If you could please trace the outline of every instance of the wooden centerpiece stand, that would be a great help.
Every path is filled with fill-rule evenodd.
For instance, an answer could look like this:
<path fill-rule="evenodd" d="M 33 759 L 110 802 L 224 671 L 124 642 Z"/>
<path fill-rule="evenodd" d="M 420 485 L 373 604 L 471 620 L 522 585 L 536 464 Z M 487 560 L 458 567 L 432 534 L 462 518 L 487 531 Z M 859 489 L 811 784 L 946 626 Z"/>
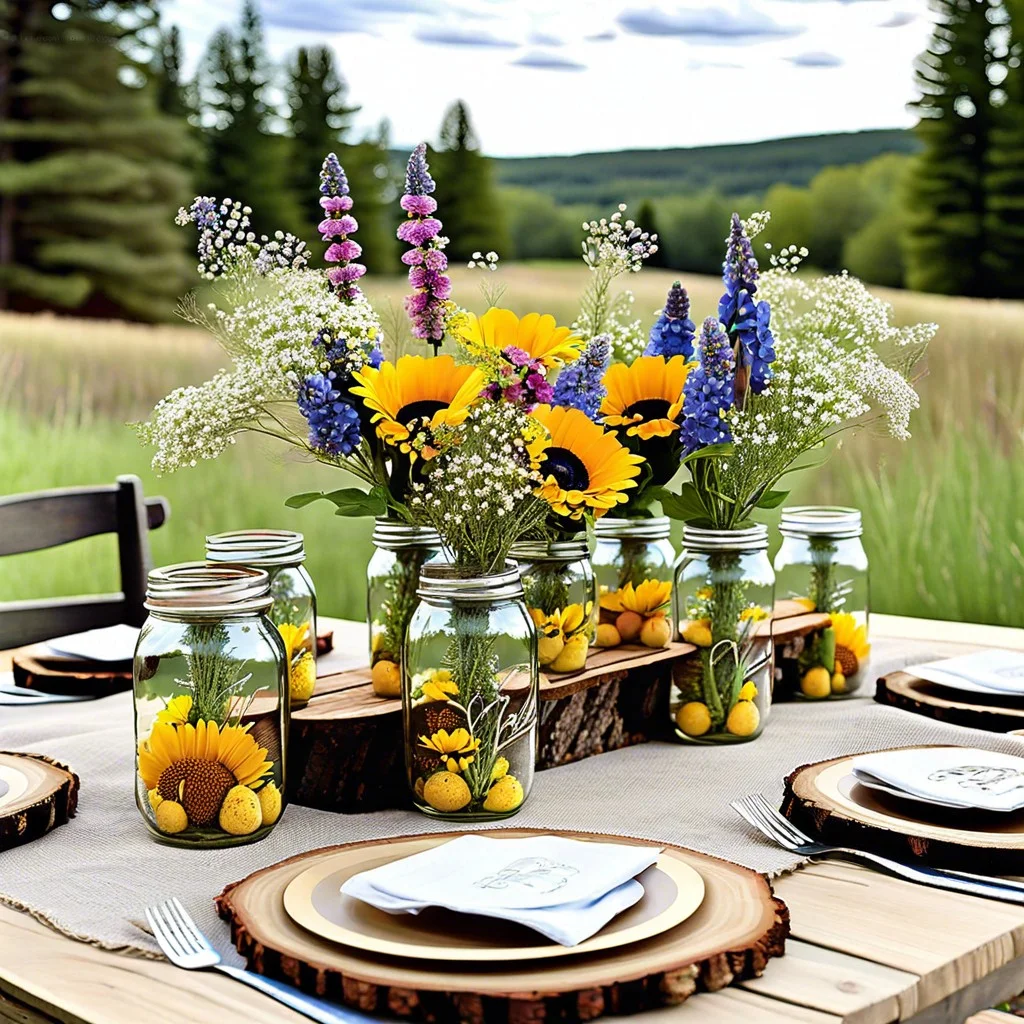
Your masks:
<path fill-rule="evenodd" d="M 1024 700 L 1008 696 L 998 705 L 990 704 L 983 693 L 972 694 L 949 690 L 906 672 L 894 672 L 877 680 L 875 700 L 879 703 L 909 711 L 940 721 L 967 727 L 996 732 L 1009 732 L 1024 729 Z"/>

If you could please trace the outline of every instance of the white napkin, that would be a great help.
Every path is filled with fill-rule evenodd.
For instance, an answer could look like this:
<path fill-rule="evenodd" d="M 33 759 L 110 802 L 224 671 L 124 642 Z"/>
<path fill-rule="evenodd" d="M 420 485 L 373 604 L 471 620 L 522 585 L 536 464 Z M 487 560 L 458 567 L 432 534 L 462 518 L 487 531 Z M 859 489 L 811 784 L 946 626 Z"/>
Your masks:
<path fill-rule="evenodd" d="M 44 644 L 47 654 L 60 658 L 71 658 L 99 662 L 110 662 L 129 661 L 133 659 L 140 629 L 123 624 L 111 626 L 68 635 L 49 640 Z"/>
<path fill-rule="evenodd" d="M 857 757 L 852 764 L 853 775 L 864 784 L 910 798 L 949 807 L 1005 812 L 1011 812 L 1024 808 L 1024 758 L 970 747 L 937 747 L 878 752 Z"/>
<path fill-rule="evenodd" d="M 389 913 L 418 913 L 427 907 L 441 907 L 455 912 L 476 914 L 518 922 L 565 946 L 575 946 L 598 931 L 616 915 L 639 901 L 645 890 L 634 877 L 657 861 L 660 848 L 580 841 L 554 836 L 500 839 L 466 835 L 417 854 L 350 877 L 340 891 Z"/>
<path fill-rule="evenodd" d="M 1024 651 L 988 649 L 908 667 L 906 671 L 930 682 L 957 689 L 996 693 L 1012 696 L 1024 696 Z"/>

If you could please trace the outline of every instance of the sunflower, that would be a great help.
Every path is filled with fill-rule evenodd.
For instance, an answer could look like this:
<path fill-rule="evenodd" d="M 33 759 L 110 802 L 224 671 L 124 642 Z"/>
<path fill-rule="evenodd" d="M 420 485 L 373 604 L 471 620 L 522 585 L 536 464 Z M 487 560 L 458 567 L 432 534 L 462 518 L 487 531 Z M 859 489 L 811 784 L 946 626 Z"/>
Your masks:
<path fill-rule="evenodd" d="M 451 356 L 422 357 L 409 355 L 398 358 L 397 363 L 383 362 L 379 369 L 365 367 L 353 375 L 359 386 L 352 388 L 352 393 L 362 399 L 365 406 L 373 413 L 371 422 L 375 423 L 378 436 L 414 459 L 417 454 L 430 459 L 436 452 L 429 444 L 438 428 L 459 426 L 466 419 L 470 406 L 479 395 L 485 384 L 483 373 L 474 367 L 457 365 Z"/>
<path fill-rule="evenodd" d="M 528 610 L 539 635 L 548 638 L 559 638 L 566 640 L 577 634 L 589 624 L 592 608 L 591 602 L 587 602 L 586 606 L 576 603 L 569 604 L 563 609 L 557 609 L 549 614 L 538 608 L 529 608 Z"/>
<path fill-rule="evenodd" d="M 472 314 L 458 333 L 470 350 L 500 352 L 511 346 L 526 352 L 531 358 L 541 360 L 545 367 L 550 368 L 577 360 L 585 346 L 584 338 L 574 335 L 571 328 L 557 326 L 554 316 L 531 313 L 520 319 L 510 310 L 491 307 L 481 318 Z"/>
<path fill-rule="evenodd" d="M 613 363 L 606 372 L 602 382 L 607 392 L 599 411 L 603 423 L 640 440 L 670 437 L 678 433 L 680 426 L 679 419 L 683 404 L 683 387 L 692 364 L 688 364 L 682 355 L 668 359 L 658 356 L 641 356 L 631 364 Z"/>
<path fill-rule="evenodd" d="M 632 611 L 645 618 L 664 614 L 670 599 L 672 586 L 672 582 L 653 579 L 646 579 L 634 589 L 633 584 L 629 582 L 619 590 L 607 592 L 601 595 L 600 605 L 603 610 L 615 612 Z"/>
<path fill-rule="evenodd" d="M 456 728 L 450 733 L 442 728 L 429 737 L 421 735 L 419 739 L 421 745 L 438 754 L 449 772 L 464 770 L 473 763 L 480 741 L 471 737 L 466 728 Z"/>
<path fill-rule="evenodd" d="M 870 652 L 871 647 L 867 640 L 867 625 L 858 625 L 856 618 L 850 613 L 838 612 L 831 615 L 835 639 L 835 667 L 849 678 L 857 673 Z"/>
<path fill-rule="evenodd" d="M 170 699 L 163 710 L 157 713 L 156 722 L 174 725 L 182 725 L 187 723 L 193 706 L 193 699 L 190 695 L 184 694 Z"/>
<path fill-rule="evenodd" d="M 259 745 L 249 733 L 250 726 L 227 725 L 219 729 L 216 721 L 201 720 L 195 724 L 174 725 L 168 722 L 157 722 L 146 740 L 138 745 L 138 770 L 147 790 L 156 790 L 163 799 L 180 803 L 192 825 L 208 825 L 216 816 L 227 793 L 237 785 L 256 787 L 273 766 L 266 758 L 267 750 Z"/>
<path fill-rule="evenodd" d="M 445 669 L 439 669 L 427 674 L 426 680 L 422 684 L 422 693 L 427 700 L 433 702 L 445 701 L 458 694 L 458 685 L 453 679 L 450 671 Z"/>
<path fill-rule="evenodd" d="M 537 494 L 548 502 L 557 514 L 579 521 L 586 511 L 592 510 L 595 518 L 599 518 L 616 505 L 628 501 L 625 491 L 636 486 L 635 477 L 639 476 L 643 457 L 630 453 L 610 431 L 605 431 L 578 409 L 540 405 L 531 414 L 547 430 L 548 440 L 540 470 L 545 480 Z"/>

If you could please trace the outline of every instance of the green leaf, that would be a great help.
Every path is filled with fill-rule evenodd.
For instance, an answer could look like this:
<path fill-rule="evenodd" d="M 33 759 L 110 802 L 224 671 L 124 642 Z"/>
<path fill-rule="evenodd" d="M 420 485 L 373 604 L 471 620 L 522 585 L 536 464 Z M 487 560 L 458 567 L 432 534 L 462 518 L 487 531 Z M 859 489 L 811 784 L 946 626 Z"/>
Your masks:
<path fill-rule="evenodd" d="M 325 497 L 324 492 L 305 492 L 289 496 L 285 502 L 286 507 L 297 509 L 302 508 L 316 501 Z"/>
<path fill-rule="evenodd" d="M 698 460 L 706 458 L 731 456 L 735 451 L 735 446 L 730 442 L 726 442 L 707 446 L 691 453 L 681 460 L 681 464 L 685 465 Z"/>
<path fill-rule="evenodd" d="M 786 499 L 790 492 L 783 490 L 767 490 L 761 497 L 756 504 L 756 508 L 767 509 L 772 509 L 781 505 Z"/>
<path fill-rule="evenodd" d="M 371 493 L 367 494 L 356 488 L 347 488 L 324 495 L 336 505 L 335 515 L 346 517 L 380 517 L 386 515 L 388 507 L 387 502 L 378 494 Z"/>
<path fill-rule="evenodd" d="M 698 518 L 707 517 L 707 511 L 694 484 L 687 481 L 682 484 L 680 493 L 676 494 L 663 487 L 653 489 L 652 494 L 661 504 L 664 514 L 671 518 L 688 522 Z"/>

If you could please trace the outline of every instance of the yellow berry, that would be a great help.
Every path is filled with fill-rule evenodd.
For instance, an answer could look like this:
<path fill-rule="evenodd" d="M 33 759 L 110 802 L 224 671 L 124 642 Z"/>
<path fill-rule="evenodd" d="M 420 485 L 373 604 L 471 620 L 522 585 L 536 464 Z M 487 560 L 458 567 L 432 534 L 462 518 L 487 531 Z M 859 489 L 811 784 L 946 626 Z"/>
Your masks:
<path fill-rule="evenodd" d="M 256 831 L 262 823 L 262 814 L 261 803 L 255 792 L 246 786 L 236 785 L 230 789 L 225 797 L 220 809 L 218 820 L 221 829 L 232 835 L 248 835 Z"/>
<path fill-rule="evenodd" d="M 484 810 L 497 813 L 504 813 L 516 809 L 523 801 L 525 795 L 522 785 L 514 776 L 506 775 L 492 785 L 484 804 Z"/>
<path fill-rule="evenodd" d="M 640 632 L 640 639 L 642 644 L 651 648 L 662 648 L 668 645 L 671 639 L 671 626 L 665 616 L 654 616 L 645 620 Z"/>
<path fill-rule="evenodd" d="M 802 694 L 806 697 L 812 699 L 821 699 L 827 697 L 831 692 L 832 677 L 828 670 L 821 666 L 815 666 L 808 670 L 802 678 L 800 686 Z"/>
<path fill-rule="evenodd" d="M 257 795 L 261 810 L 262 820 L 263 825 L 273 825 L 278 819 L 282 811 L 283 802 L 281 792 L 273 782 L 269 782 L 258 791 Z"/>
<path fill-rule="evenodd" d="M 681 631 L 682 639 L 687 642 L 699 647 L 710 647 L 713 642 L 709 620 L 692 620 L 684 623 Z"/>
<path fill-rule="evenodd" d="M 631 611 L 623 611 L 617 617 L 615 625 L 623 643 L 630 643 L 638 640 L 643 623 L 643 619 L 638 613 Z"/>
<path fill-rule="evenodd" d="M 578 633 L 565 643 L 564 648 L 557 658 L 548 666 L 551 672 L 562 673 L 576 671 L 585 667 L 589 644 L 585 633 Z"/>
<path fill-rule="evenodd" d="M 508 760 L 504 756 L 499 756 L 496 760 L 492 769 L 491 778 L 492 782 L 504 777 L 508 773 L 510 765 Z"/>
<path fill-rule="evenodd" d="M 556 660 L 562 652 L 565 646 L 565 642 L 560 634 L 552 637 L 541 635 L 538 638 L 538 658 L 540 666 L 546 666 Z"/>
<path fill-rule="evenodd" d="M 757 696 L 758 692 L 757 688 L 751 679 L 744 683 L 739 692 L 737 699 L 751 701 Z"/>
<path fill-rule="evenodd" d="M 189 823 L 186 812 L 181 804 L 175 801 L 162 800 L 156 809 L 155 814 L 156 826 L 163 832 L 169 834 L 176 834 L 187 828 Z"/>
<path fill-rule="evenodd" d="M 726 723 L 726 728 L 729 733 L 742 737 L 749 737 L 757 731 L 760 720 L 758 708 L 752 701 L 737 701 L 729 713 Z"/>
<path fill-rule="evenodd" d="M 708 732 L 711 727 L 711 717 L 707 706 L 701 702 L 694 701 L 685 704 L 678 710 L 676 718 L 677 725 L 685 735 L 695 737 L 700 736 Z"/>
<path fill-rule="evenodd" d="M 834 694 L 841 694 L 846 692 L 847 686 L 847 680 L 843 672 L 837 670 L 833 675 L 831 679 L 831 692 Z"/>
<path fill-rule="evenodd" d="M 290 670 L 289 679 L 290 698 L 293 703 L 305 703 L 312 697 L 316 682 L 316 662 L 313 654 L 307 651 Z"/>
<path fill-rule="evenodd" d="M 597 626 L 595 641 L 595 646 L 602 648 L 610 648 L 619 646 L 623 641 L 615 625 L 608 623 L 602 623 Z"/>
<path fill-rule="evenodd" d="M 401 696 L 401 673 L 398 665 L 394 662 L 386 660 L 380 660 L 374 664 L 371 673 L 372 689 L 378 697 L 396 698 Z"/>
<path fill-rule="evenodd" d="M 471 793 L 467 784 L 460 775 L 448 772 L 437 772 L 426 781 L 423 788 L 423 798 L 430 806 L 439 811 L 448 813 L 458 811 L 465 807 L 471 800 Z"/>

